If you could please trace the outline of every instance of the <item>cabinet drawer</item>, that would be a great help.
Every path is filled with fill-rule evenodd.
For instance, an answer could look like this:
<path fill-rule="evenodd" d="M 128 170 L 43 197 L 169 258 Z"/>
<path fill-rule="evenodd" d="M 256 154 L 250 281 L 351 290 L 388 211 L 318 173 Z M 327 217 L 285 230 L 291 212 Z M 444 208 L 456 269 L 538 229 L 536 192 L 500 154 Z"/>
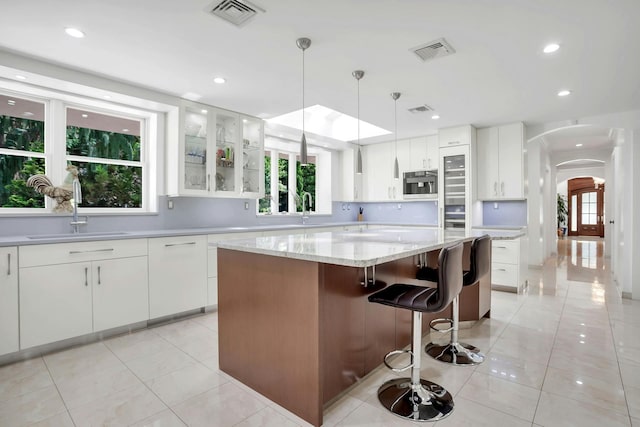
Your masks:
<path fill-rule="evenodd" d="M 492 262 L 492 283 L 494 284 L 506 286 L 518 287 L 518 265 Z"/>
<path fill-rule="evenodd" d="M 121 258 L 147 255 L 147 239 L 126 239 L 124 240 L 111 240 L 37 245 L 20 247 L 19 252 L 19 260 L 20 268 L 47 265 L 80 262 L 107 259 Z"/>
<path fill-rule="evenodd" d="M 492 243 L 492 260 L 494 263 L 498 263 L 519 264 L 519 253 L 520 245 L 519 240 L 493 240 Z"/>

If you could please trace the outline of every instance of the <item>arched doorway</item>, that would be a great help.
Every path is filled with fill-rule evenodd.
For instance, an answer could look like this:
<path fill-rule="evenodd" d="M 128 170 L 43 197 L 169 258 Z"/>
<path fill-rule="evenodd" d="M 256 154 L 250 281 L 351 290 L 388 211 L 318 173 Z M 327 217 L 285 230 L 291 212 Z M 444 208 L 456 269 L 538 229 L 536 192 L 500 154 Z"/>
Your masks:
<path fill-rule="evenodd" d="M 585 236 L 604 237 L 604 195 L 605 187 L 604 180 L 592 177 L 582 177 L 578 178 L 569 179 L 567 184 L 568 200 L 568 236 Z"/>

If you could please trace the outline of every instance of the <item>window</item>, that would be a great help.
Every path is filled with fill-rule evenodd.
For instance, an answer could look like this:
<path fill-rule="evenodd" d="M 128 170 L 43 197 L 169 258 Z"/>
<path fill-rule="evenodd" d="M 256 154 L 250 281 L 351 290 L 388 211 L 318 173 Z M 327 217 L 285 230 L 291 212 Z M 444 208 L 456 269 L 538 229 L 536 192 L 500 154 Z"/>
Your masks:
<path fill-rule="evenodd" d="M 297 159 L 296 164 L 296 190 L 298 197 L 303 198 L 303 193 L 307 192 L 311 194 L 311 200 L 316 202 L 316 158 L 312 156 L 308 156 L 309 163 L 304 166 Z M 312 203 L 311 206 L 304 206 L 310 211 L 315 212 L 315 203 Z M 302 203 L 298 203 L 296 211 L 298 212 L 302 212 Z"/>
<path fill-rule="evenodd" d="M 44 196 L 37 193 L 31 188 L 26 186 L 26 181 L 32 174 L 45 174 L 45 146 L 44 142 L 45 122 L 45 103 L 5 94 L 0 94 L 0 208 L 45 208 Z"/>
<path fill-rule="evenodd" d="M 29 176 L 40 174 L 46 174 L 54 187 L 61 187 L 67 175 L 66 167 L 71 164 L 78 168 L 83 197 L 79 207 L 87 212 L 149 211 L 155 208 L 155 182 L 148 178 L 154 176 L 155 167 L 153 159 L 158 118 L 156 114 L 106 102 L 55 92 L 40 88 L 26 88 L 24 94 L 9 92 L 0 92 L 0 213 L 14 212 L 48 212 L 56 205 L 55 201 L 38 193 L 26 185 Z"/>
<path fill-rule="evenodd" d="M 258 204 L 258 213 L 271 213 L 271 199 L 272 201 L 271 192 L 271 152 L 266 150 L 265 149 L 264 156 L 264 187 L 265 197 L 259 199 Z"/>

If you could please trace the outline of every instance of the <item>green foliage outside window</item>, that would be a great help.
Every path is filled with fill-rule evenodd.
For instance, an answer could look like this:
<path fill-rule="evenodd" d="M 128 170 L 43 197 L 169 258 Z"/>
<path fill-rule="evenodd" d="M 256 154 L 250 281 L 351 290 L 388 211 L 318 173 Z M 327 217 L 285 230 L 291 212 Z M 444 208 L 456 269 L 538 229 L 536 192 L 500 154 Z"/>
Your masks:
<path fill-rule="evenodd" d="M 265 181 L 264 180 L 265 197 L 259 199 L 259 213 L 267 213 L 271 212 L 271 193 L 270 195 L 271 187 L 271 156 L 265 153 L 264 161 Z"/>
<path fill-rule="evenodd" d="M 296 178 L 297 188 L 297 193 L 301 201 L 298 205 L 297 203 L 296 212 L 302 212 L 302 196 L 304 192 L 310 193 L 313 201 L 311 208 L 307 207 L 309 211 L 316 211 L 316 165 L 312 163 L 307 164 L 306 166 L 302 166 L 298 160 L 296 167 L 297 174 Z"/>
<path fill-rule="evenodd" d="M 279 180 L 278 187 L 279 207 L 278 212 L 288 212 L 289 209 L 288 204 L 288 159 L 284 158 L 279 158 L 278 166 Z"/>

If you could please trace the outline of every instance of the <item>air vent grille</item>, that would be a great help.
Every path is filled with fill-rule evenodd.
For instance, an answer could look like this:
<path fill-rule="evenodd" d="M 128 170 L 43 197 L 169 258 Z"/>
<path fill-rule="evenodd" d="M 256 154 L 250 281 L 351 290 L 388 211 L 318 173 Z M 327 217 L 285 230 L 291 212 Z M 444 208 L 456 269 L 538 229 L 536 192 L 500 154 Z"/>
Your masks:
<path fill-rule="evenodd" d="M 410 49 L 412 51 L 423 61 L 425 61 L 450 55 L 455 53 L 455 49 L 443 38 L 439 39 L 420 46 Z"/>
<path fill-rule="evenodd" d="M 420 113 L 430 112 L 434 111 L 434 109 L 426 104 L 425 104 L 412 108 L 408 109 L 408 111 L 415 114 Z"/>
<path fill-rule="evenodd" d="M 223 19 L 239 27 L 245 24 L 260 12 L 265 12 L 265 11 L 246 0 L 222 0 L 221 2 L 217 1 L 210 5 L 209 9 L 210 13 Z"/>

